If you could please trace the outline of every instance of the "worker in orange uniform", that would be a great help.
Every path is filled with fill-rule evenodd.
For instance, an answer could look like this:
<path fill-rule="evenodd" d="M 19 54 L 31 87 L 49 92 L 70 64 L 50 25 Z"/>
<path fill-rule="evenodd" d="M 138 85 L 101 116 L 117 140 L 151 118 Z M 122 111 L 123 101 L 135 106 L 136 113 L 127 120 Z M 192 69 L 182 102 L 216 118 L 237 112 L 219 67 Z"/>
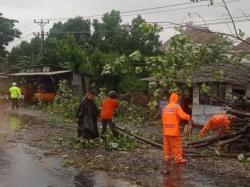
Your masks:
<path fill-rule="evenodd" d="M 102 133 L 100 134 L 104 135 L 105 134 L 107 129 L 107 126 L 108 124 L 114 136 L 118 136 L 119 134 L 116 129 L 116 125 L 114 122 L 113 118 L 115 111 L 118 107 L 118 100 L 117 102 L 118 95 L 115 91 L 111 91 L 108 93 L 108 97 L 104 100 L 102 104 L 102 108 L 100 116 L 102 123 Z"/>
<path fill-rule="evenodd" d="M 166 162 L 170 161 L 172 155 L 173 155 L 176 163 L 185 163 L 186 161 L 183 157 L 183 148 L 180 130 L 179 128 L 180 124 L 180 120 L 183 119 L 181 120 L 191 121 L 191 117 L 183 111 L 183 109 L 177 104 L 179 99 L 178 95 L 176 93 L 172 93 L 169 100 L 169 104 L 163 108 L 162 118 L 163 130 L 163 141 L 164 157 Z"/>
<path fill-rule="evenodd" d="M 235 118 L 234 116 L 230 116 L 226 114 L 217 114 L 219 115 L 214 115 L 211 117 L 209 119 L 205 125 L 203 127 L 199 134 L 200 137 L 203 137 L 207 135 L 210 130 L 214 132 L 218 135 L 221 135 L 225 133 L 230 132 L 231 126 L 231 121 Z"/>

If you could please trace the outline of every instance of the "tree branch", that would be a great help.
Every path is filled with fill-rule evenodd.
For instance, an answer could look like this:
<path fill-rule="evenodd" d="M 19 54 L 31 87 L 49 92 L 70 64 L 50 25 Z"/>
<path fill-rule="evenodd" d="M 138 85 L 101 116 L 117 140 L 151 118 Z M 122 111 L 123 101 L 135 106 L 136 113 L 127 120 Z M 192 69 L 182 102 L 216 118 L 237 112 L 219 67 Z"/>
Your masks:
<path fill-rule="evenodd" d="M 222 0 L 226 10 L 232 22 L 236 36 L 240 38 L 240 37 L 237 30 L 236 25 L 234 21 L 233 17 L 225 1 L 226 0 Z"/>

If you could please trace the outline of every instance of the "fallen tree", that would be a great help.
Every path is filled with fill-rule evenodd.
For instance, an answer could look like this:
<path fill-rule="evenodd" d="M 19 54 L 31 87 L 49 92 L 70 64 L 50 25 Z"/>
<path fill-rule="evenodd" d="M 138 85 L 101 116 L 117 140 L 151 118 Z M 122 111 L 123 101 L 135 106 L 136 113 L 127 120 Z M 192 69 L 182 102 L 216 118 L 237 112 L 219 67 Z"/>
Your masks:
<path fill-rule="evenodd" d="M 223 135 L 218 136 L 210 137 L 200 140 L 188 143 L 185 147 L 186 148 L 204 148 L 213 145 L 215 145 L 221 149 L 219 150 L 224 150 L 225 146 L 228 148 L 226 152 L 230 152 L 231 146 L 233 145 L 236 147 L 238 147 L 239 151 L 250 152 L 250 113 L 244 112 L 245 111 L 228 110 L 228 113 L 235 115 L 237 117 L 235 121 L 232 123 L 232 127 L 231 131 Z M 241 149 L 241 147 L 244 147 L 244 150 Z"/>
<path fill-rule="evenodd" d="M 230 153 L 230 146 L 235 145 L 240 146 L 245 145 L 244 156 L 250 157 L 250 122 L 249 113 L 241 111 L 232 110 L 228 110 L 228 113 L 232 114 L 238 117 L 236 119 L 232 124 L 231 131 L 223 135 L 210 137 L 203 139 L 191 142 L 184 146 L 184 153 L 186 157 L 211 157 L 215 156 L 219 157 L 236 158 L 241 152 L 242 154 L 242 149 L 239 149 L 238 152 Z M 163 145 L 144 138 L 137 135 L 125 129 L 119 128 L 121 127 L 116 127 L 119 131 L 125 134 L 143 142 L 151 145 L 157 148 L 162 149 Z M 210 150 L 208 153 L 204 154 L 199 148 L 207 148 Z M 223 151 L 225 146 L 229 147 L 228 151 Z M 215 145 L 215 147 L 210 147 Z"/>

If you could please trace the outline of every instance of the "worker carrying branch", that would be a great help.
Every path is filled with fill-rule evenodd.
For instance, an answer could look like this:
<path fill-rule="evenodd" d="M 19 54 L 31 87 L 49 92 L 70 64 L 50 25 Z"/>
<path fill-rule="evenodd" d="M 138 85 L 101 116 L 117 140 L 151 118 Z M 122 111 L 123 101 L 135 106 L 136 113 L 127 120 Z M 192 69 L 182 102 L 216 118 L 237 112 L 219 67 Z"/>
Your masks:
<path fill-rule="evenodd" d="M 179 99 L 178 95 L 176 93 L 172 93 L 169 100 L 169 104 L 163 108 L 162 118 L 163 130 L 163 141 L 164 157 L 166 162 L 170 161 L 172 155 L 173 155 L 176 163 L 185 163 L 186 161 L 183 157 L 183 148 L 180 130 L 180 120 L 183 119 L 181 120 L 191 121 L 191 117 L 183 111 L 183 109 L 177 104 Z"/>
<path fill-rule="evenodd" d="M 209 119 L 205 125 L 203 127 L 199 134 L 200 137 L 205 137 L 208 133 L 209 131 L 213 131 L 217 135 L 221 135 L 227 133 L 231 131 L 231 123 L 235 116 L 233 116 L 226 114 L 217 114 L 219 115 L 214 115 L 211 117 Z"/>

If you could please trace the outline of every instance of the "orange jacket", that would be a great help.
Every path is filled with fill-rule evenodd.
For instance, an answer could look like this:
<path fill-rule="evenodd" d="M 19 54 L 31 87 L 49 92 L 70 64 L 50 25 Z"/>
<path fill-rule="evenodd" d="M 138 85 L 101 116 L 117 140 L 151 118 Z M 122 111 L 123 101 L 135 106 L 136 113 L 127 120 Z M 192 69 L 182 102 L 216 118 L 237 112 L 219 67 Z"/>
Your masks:
<path fill-rule="evenodd" d="M 181 119 L 189 121 L 191 118 L 190 116 L 183 111 L 181 107 L 177 104 L 178 100 L 179 99 L 177 94 L 173 93 L 170 97 L 169 104 L 165 107 L 163 109 L 162 118 L 163 130 L 163 134 L 167 136 L 180 136 L 179 124 Z"/>
<path fill-rule="evenodd" d="M 229 129 L 230 131 L 231 121 L 229 119 L 227 114 L 220 114 L 212 116 L 204 126 L 200 132 L 201 137 L 202 136 L 204 136 L 209 132 L 207 131 L 212 130 L 218 134 L 219 134 L 224 130 L 228 131 Z"/>
<path fill-rule="evenodd" d="M 115 110 L 118 106 L 118 102 L 115 100 L 117 99 L 107 98 L 103 101 L 102 106 L 102 108 L 100 116 L 101 119 L 112 119 L 113 117 L 114 112 Z"/>

